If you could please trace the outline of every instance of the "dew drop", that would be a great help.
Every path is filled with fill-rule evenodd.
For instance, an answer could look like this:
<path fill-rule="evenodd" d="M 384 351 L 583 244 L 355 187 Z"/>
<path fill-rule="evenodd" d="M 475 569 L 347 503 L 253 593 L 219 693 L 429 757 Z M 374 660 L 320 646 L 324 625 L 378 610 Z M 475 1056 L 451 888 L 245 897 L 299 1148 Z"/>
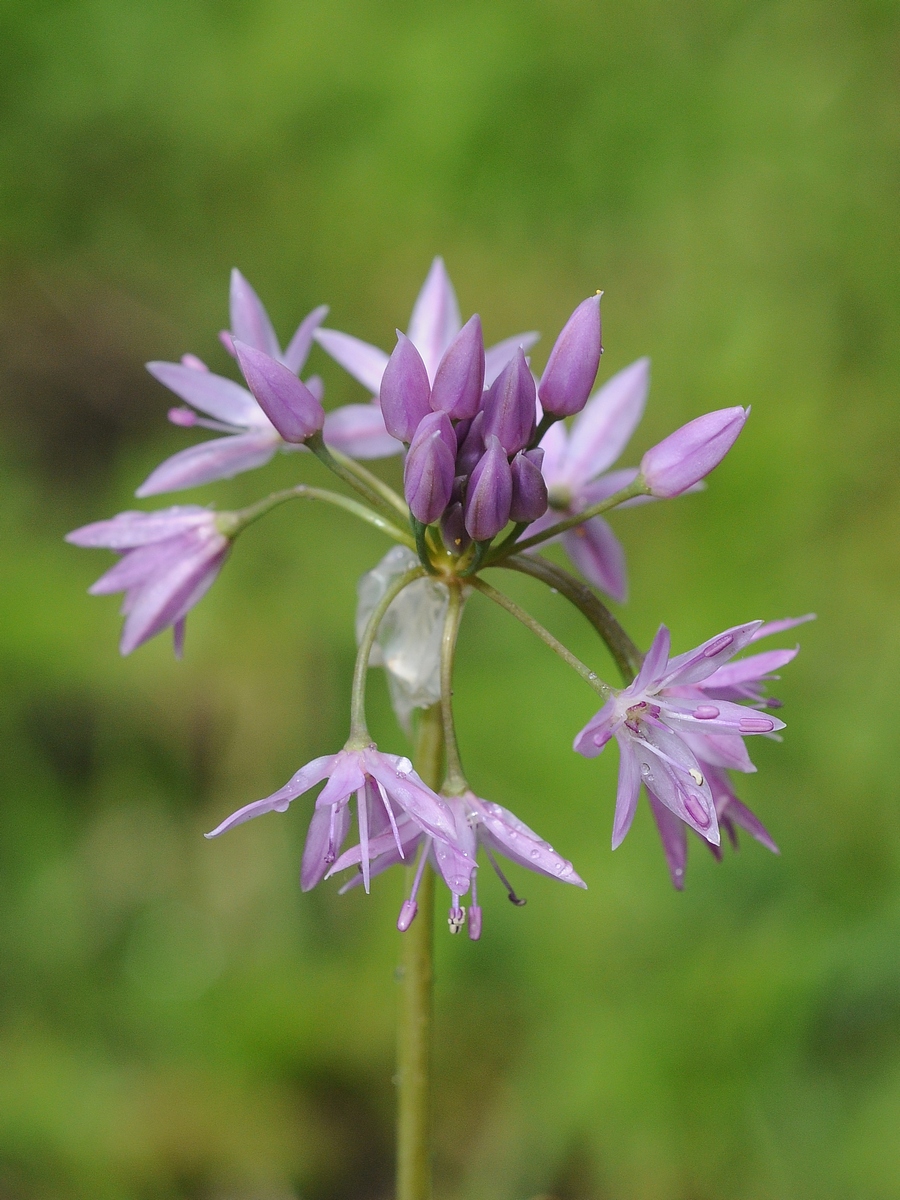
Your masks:
<path fill-rule="evenodd" d="M 642 762 L 640 768 L 642 776 L 648 779 L 652 778 L 650 765 L 646 762 Z"/>
<path fill-rule="evenodd" d="M 532 860 L 537 860 L 540 856 L 540 850 L 534 849 L 530 851 L 530 856 Z"/>
<path fill-rule="evenodd" d="M 280 812 L 285 812 L 289 807 L 291 801 L 279 801 L 273 805 L 275 811 Z"/>
<path fill-rule="evenodd" d="M 413 768 L 411 761 L 408 758 L 404 757 L 398 760 L 395 770 L 398 775 L 405 776 L 409 775 Z"/>

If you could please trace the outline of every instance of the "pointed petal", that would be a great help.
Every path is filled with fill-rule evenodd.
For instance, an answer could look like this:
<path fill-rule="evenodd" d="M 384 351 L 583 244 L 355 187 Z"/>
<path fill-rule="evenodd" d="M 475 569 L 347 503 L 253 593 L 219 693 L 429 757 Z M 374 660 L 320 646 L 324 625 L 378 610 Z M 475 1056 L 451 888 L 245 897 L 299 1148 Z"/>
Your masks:
<path fill-rule="evenodd" d="M 673 813 L 692 827 L 703 837 L 714 844 L 720 841 L 715 806 L 709 785 L 694 754 L 684 740 L 665 726 L 658 725 L 645 730 L 644 738 L 633 738 L 635 752 L 641 765 L 641 774 L 645 784 Z"/>
<path fill-rule="evenodd" d="M 603 706 L 576 736 L 573 745 L 575 751 L 588 758 L 597 757 L 615 734 L 616 730 L 622 723 L 622 718 L 617 716 L 617 704 L 615 696 L 611 696 Z"/>
<path fill-rule="evenodd" d="M 624 603 L 627 597 L 627 579 L 624 549 L 609 525 L 602 517 L 594 517 L 563 534 L 563 542 L 570 558 L 587 580 L 619 602 Z"/>
<path fill-rule="evenodd" d="M 231 272 L 230 291 L 230 317 L 232 337 L 274 358 L 280 357 L 280 347 L 269 317 L 256 292 L 239 271 L 235 268 Z"/>
<path fill-rule="evenodd" d="M 649 359 L 643 358 L 616 374 L 589 399 L 584 409 L 576 419 L 571 430 L 568 458 L 565 469 L 567 480 L 572 488 L 578 488 L 606 470 L 618 459 L 642 418 L 649 388 Z"/>
<path fill-rule="evenodd" d="M 750 809 L 745 806 L 737 797 L 732 795 L 727 805 L 725 812 L 729 818 L 746 831 L 756 840 L 776 855 L 780 853 L 779 849 L 766 828 Z"/>
<path fill-rule="evenodd" d="M 754 734 L 766 734 L 785 728 L 784 722 L 768 713 L 762 713 L 756 709 L 724 700 L 707 701 L 705 697 L 702 702 L 660 695 L 659 701 L 663 708 L 663 717 L 667 725 L 680 732 L 691 732 L 697 734 L 719 734 L 729 736 L 742 736 Z"/>
<path fill-rule="evenodd" d="M 617 739 L 620 751 L 616 806 L 612 836 L 612 849 L 616 849 L 621 843 L 630 828 L 635 814 L 641 783 L 641 774 L 639 762 L 630 737 L 620 734 Z"/>
<path fill-rule="evenodd" d="M 485 353 L 485 370 L 484 384 L 487 388 L 492 384 L 520 348 L 524 351 L 528 350 L 541 338 L 539 333 L 532 331 L 509 337 L 487 349 Z"/>
<path fill-rule="evenodd" d="M 561 422 L 557 422 L 548 429 L 541 441 L 540 446 L 544 451 L 544 460 L 542 470 L 549 489 L 553 488 L 558 483 L 567 487 L 563 474 L 564 465 L 568 450 L 568 435 L 565 424 Z M 558 513 L 556 519 L 561 519 Z"/>
<path fill-rule="evenodd" d="M 751 641 L 761 622 L 755 621 L 728 629 L 695 649 L 677 656 L 670 661 L 668 670 L 660 686 L 672 687 L 695 683 L 705 679 L 742 649 Z"/>
<path fill-rule="evenodd" d="M 645 657 L 640 671 L 634 683 L 629 687 L 628 691 L 636 696 L 641 692 L 657 682 L 662 676 L 667 666 L 670 649 L 670 634 L 667 626 L 661 625 Z"/>
<path fill-rule="evenodd" d="M 302 443 L 323 427 L 325 413 L 320 402 L 299 378 L 278 360 L 235 338 L 235 350 L 240 368 L 254 397 L 271 422 L 285 440 L 292 443 Z"/>
<path fill-rule="evenodd" d="M 449 810 L 444 802 L 424 784 L 415 772 L 411 770 L 405 775 L 398 774 L 397 767 L 403 761 L 397 756 L 383 755 L 376 751 L 366 750 L 364 754 L 368 771 L 384 789 L 388 796 L 433 837 L 454 841 L 456 837 L 455 823 Z"/>
<path fill-rule="evenodd" d="M 332 852 L 339 850 L 345 839 L 350 826 L 350 816 L 348 806 L 342 805 L 333 812 L 330 808 L 316 808 L 311 819 L 301 863 L 301 890 L 305 892 L 316 886 L 330 870 L 329 853 L 332 827 L 334 832 Z"/>
<path fill-rule="evenodd" d="M 335 330 L 318 328 L 313 338 L 332 358 L 374 395 L 378 395 L 382 378 L 389 356 L 379 348 L 364 342 L 348 334 Z"/>
<path fill-rule="evenodd" d="M 651 809 L 657 825 L 672 883 L 676 889 L 683 890 L 687 853 L 686 825 L 655 797 L 652 792 L 648 791 Z"/>
<path fill-rule="evenodd" d="M 272 811 L 285 812 L 291 801 L 320 782 L 329 774 L 336 755 L 327 755 L 313 760 L 297 771 L 285 785 L 270 796 L 247 805 L 233 813 L 211 832 L 206 834 L 206 838 L 213 838 L 238 825 L 259 815 Z"/>
<path fill-rule="evenodd" d="M 802 624 L 816 619 L 816 614 L 811 613 L 797 618 L 791 618 L 779 620 L 762 624 L 755 634 L 752 640 L 756 640 L 782 632 Z"/>
<path fill-rule="evenodd" d="M 207 371 L 202 371 L 180 364 L 154 361 L 146 364 L 146 368 L 151 375 L 189 404 L 219 420 L 237 427 L 257 428 L 269 422 L 249 391 L 234 381 Z"/>
<path fill-rule="evenodd" d="M 217 480 L 230 478 L 239 473 L 268 464 L 282 441 L 276 430 L 272 427 L 262 431 L 223 437 L 197 444 L 170 457 L 157 467 L 137 490 L 135 494 L 140 498 L 198 486 Z"/>
<path fill-rule="evenodd" d="M 407 335 L 421 355 L 427 370 L 429 382 L 433 382 L 439 362 L 450 343 L 460 330 L 462 323 L 455 292 L 446 271 L 442 258 L 436 256 L 413 308 Z"/>
<path fill-rule="evenodd" d="M 168 539 L 191 528 L 207 523 L 210 519 L 210 510 L 198 505 L 183 505 L 149 513 L 131 511 L 122 513 L 111 519 L 92 523 L 71 532 L 64 537 L 67 542 L 83 547 L 99 547 L 120 550 L 128 549 Z"/>
<path fill-rule="evenodd" d="M 799 647 L 788 649 L 763 652 L 734 662 L 727 663 L 719 668 L 704 680 L 702 685 L 704 689 L 734 687 L 751 682 L 758 682 L 768 677 L 775 671 L 786 665 L 796 657 Z"/>
<path fill-rule="evenodd" d="M 323 433 L 326 443 L 353 458 L 372 459 L 393 456 L 403 451 L 403 444 L 388 434 L 380 408 L 373 404 L 355 404 L 343 406 L 326 414 Z"/>
<path fill-rule="evenodd" d="M 323 809 L 342 804 L 355 792 L 365 785 L 365 769 L 361 752 L 343 750 L 336 755 L 330 772 L 329 779 L 316 801 L 317 806 Z"/>
<path fill-rule="evenodd" d="M 316 308 L 301 322 L 285 351 L 281 356 L 281 360 L 293 373 L 299 373 L 305 363 L 310 351 L 316 331 L 329 312 L 329 307 L 324 305 Z M 247 341 L 243 338 L 234 331 L 238 340 Z"/>
<path fill-rule="evenodd" d="M 750 759 L 743 737 L 718 734 L 708 734 L 704 735 L 681 731 L 681 735 L 699 760 L 702 769 L 708 765 L 715 767 L 739 771 L 743 773 L 756 773 L 756 768 Z M 704 772 L 709 776 L 712 788 L 713 782 L 710 772 Z"/>
<path fill-rule="evenodd" d="M 188 609 L 202 597 L 215 579 L 229 550 L 227 540 L 223 546 L 208 545 L 195 554 L 183 557 L 165 573 L 155 574 L 128 597 L 128 610 L 120 642 L 120 653 L 126 655 L 167 627 L 185 616 Z"/>

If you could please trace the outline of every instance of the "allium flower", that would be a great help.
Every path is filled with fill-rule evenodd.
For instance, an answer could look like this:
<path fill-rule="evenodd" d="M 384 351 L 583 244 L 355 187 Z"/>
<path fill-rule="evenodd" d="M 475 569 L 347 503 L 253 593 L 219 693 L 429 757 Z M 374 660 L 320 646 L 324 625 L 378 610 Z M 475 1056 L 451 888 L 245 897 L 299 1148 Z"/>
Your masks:
<path fill-rule="evenodd" d="M 103 547 L 122 553 L 122 558 L 88 590 L 95 595 L 126 591 L 122 612 L 126 616 L 119 648 L 124 656 L 168 626 L 173 626 L 176 657 L 182 657 L 186 613 L 199 601 L 214 581 L 230 549 L 230 539 L 222 530 L 228 516 L 190 504 L 152 513 L 124 512 L 114 518 L 84 526 L 66 535 L 67 542 L 84 547 Z"/>
<path fill-rule="evenodd" d="M 362 748 L 346 748 L 338 753 L 317 758 L 300 769 L 280 790 L 235 812 L 207 835 L 210 839 L 256 816 L 273 811 L 285 812 L 293 800 L 327 778 L 328 782 L 318 797 L 305 844 L 301 870 L 301 886 L 305 892 L 320 882 L 335 862 L 349 829 L 349 798 L 356 792 L 362 878 L 368 892 L 371 860 L 380 852 L 373 849 L 373 837 L 380 836 L 384 826 L 390 830 L 397 848 L 402 846 L 398 823 L 405 820 L 418 832 L 440 842 L 448 864 L 452 862 L 457 878 L 467 880 L 474 866 L 459 843 L 454 818 L 446 802 L 424 784 L 407 758 L 379 752 L 373 744 Z"/>
<path fill-rule="evenodd" d="M 438 366 L 444 354 L 463 327 L 456 295 L 441 258 L 437 257 L 433 262 L 428 275 L 415 303 L 406 335 L 418 352 L 425 366 L 429 382 L 434 383 Z M 330 329 L 318 328 L 314 338 L 332 357 L 377 398 L 389 356 L 382 350 L 345 333 Z M 484 386 L 490 386 L 519 347 L 527 349 L 538 340 L 539 334 L 530 332 L 505 339 L 485 351 Z"/>
<path fill-rule="evenodd" d="M 368 849 L 372 877 L 403 861 L 408 863 L 420 845 L 424 846 L 410 894 L 401 907 L 398 926 L 401 931 L 408 929 L 417 912 L 416 896 L 426 861 L 430 861 L 446 882 L 452 896 L 448 922 L 451 932 L 457 933 L 466 921 L 466 910 L 459 902 L 471 885 L 472 899 L 468 911 L 469 938 L 476 940 L 481 936 L 482 912 L 477 899 L 475 860 L 479 844 L 515 905 L 522 906 L 526 901 L 517 896 L 494 856 L 500 854 L 528 869 L 580 887 L 586 887 L 571 864 L 508 810 L 497 804 L 486 801 L 468 791 L 460 796 L 441 796 L 453 814 L 456 830 L 456 844 L 450 847 L 443 838 L 435 838 L 417 827 L 409 817 L 400 817 L 396 830 L 384 827 L 376 838 L 370 835 Z M 343 854 L 333 865 L 328 874 L 365 863 L 362 846 L 355 846 Z M 468 875 L 459 871 L 458 847 L 465 851 Z M 341 892 L 345 892 L 363 880 L 359 874 L 343 885 Z"/>
<path fill-rule="evenodd" d="M 142 497 L 193 487 L 237 474 L 267 464 L 278 450 L 298 449 L 282 438 L 247 388 L 213 372 L 195 355 L 185 355 L 180 363 L 148 362 L 148 372 L 192 407 L 170 409 L 169 419 L 182 427 L 203 427 L 228 435 L 181 450 L 158 466 L 135 493 Z M 235 269 L 231 283 L 231 331 L 220 334 L 224 345 L 233 356 L 235 339 L 267 355 L 299 375 L 312 347 L 313 334 L 329 310 L 324 305 L 312 311 L 303 321 L 286 349 L 282 353 L 265 308 L 248 282 Z M 328 444 L 357 458 L 378 458 L 398 452 L 401 447 L 387 434 L 381 414 L 375 405 L 347 405 L 326 415 L 323 436 Z M 318 377 L 310 377 L 305 384 L 318 402 L 324 390 Z"/>
<path fill-rule="evenodd" d="M 544 436 L 541 446 L 545 453 L 542 470 L 549 494 L 550 510 L 528 528 L 526 536 L 534 534 L 607 498 L 631 482 L 636 476 L 635 468 L 608 472 L 629 441 L 643 414 L 649 385 L 649 359 L 640 359 L 614 376 L 591 397 L 568 431 L 561 422 L 554 424 Z M 566 551 L 586 579 L 619 601 L 624 601 L 627 591 L 624 550 L 604 517 L 596 516 L 561 535 Z"/>
<path fill-rule="evenodd" d="M 633 819 L 642 782 L 660 803 L 712 844 L 719 845 L 718 818 L 712 792 L 701 761 L 723 766 L 748 761 L 741 737 L 750 734 L 769 734 L 785 726 L 779 719 L 725 699 L 712 699 L 702 686 L 718 669 L 753 640 L 763 623 L 758 621 L 727 630 L 696 649 L 669 659 L 669 631 L 662 625 L 654 640 L 636 679 L 627 688 L 613 693 L 605 705 L 575 738 L 574 749 L 587 757 L 596 757 L 614 736 L 620 748 L 619 780 L 613 831 L 613 849 L 621 843 Z M 720 764 L 723 746 L 733 761 Z"/>
<path fill-rule="evenodd" d="M 730 449 L 743 428 L 750 410 L 738 406 L 704 414 L 681 427 L 644 454 L 640 467 L 640 473 L 652 495 L 663 498 L 677 497 L 699 482 L 719 464 Z"/>

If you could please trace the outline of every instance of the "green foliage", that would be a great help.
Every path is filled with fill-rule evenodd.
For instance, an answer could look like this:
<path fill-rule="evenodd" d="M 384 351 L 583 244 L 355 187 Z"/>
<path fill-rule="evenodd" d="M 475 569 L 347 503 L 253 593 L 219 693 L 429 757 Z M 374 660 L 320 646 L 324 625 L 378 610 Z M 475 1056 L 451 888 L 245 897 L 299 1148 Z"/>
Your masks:
<path fill-rule="evenodd" d="M 434 253 L 444 253 L 465 313 L 479 309 L 489 338 L 532 327 L 553 333 L 584 294 L 604 287 L 605 377 L 645 352 L 655 362 L 650 411 L 628 460 L 680 423 L 712 407 L 753 403 L 751 422 L 706 493 L 613 518 L 628 551 L 633 593 L 625 623 L 644 645 L 664 618 L 680 650 L 737 621 L 819 611 L 779 689 L 788 726 L 784 746 L 753 745 L 760 770 L 740 790 L 783 847 L 780 860 L 749 843 L 719 866 L 695 843 L 684 895 L 673 894 L 646 810 L 620 851 L 609 854 L 615 756 L 588 763 L 568 750 L 593 698 L 542 646 L 475 596 L 464 621 L 457 693 L 462 750 L 474 785 L 518 813 L 576 861 L 588 893 L 527 879 L 528 908 L 515 911 L 487 880 L 483 942 L 439 938 L 438 1200 L 880 1200 L 897 1196 L 896 1132 L 900 1119 L 900 882 L 896 829 L 898 412 L 897 5 L 881 0 L 813 6 L 794 0 L 621 4 L 567 0 L 428 3 L 48 0 L 6 4 L 0 51 L 0 219 L 3 229 L 0 661 L 6 686 L 0 726 L 4 787 L 0 824 L 0 1195 L 15 1200 L 373 1200 L 390 1195 L 395 933 L 400 877 L 341 899 L 329 885 L 302 897 L 296 882 L 306 808 L 264 818 L 210 845 L 200 835 L 239 804 L 271 792 L 306 758 L 335 749 L 346 733 L 356 578 L 386 547 L 339 513 L 284 508 L 250 531 L 189 623 L 186 661 L 176 665 L 163 638 L 120 662 L 115 601 L 83 595 L 108 559 L 62 545 L 65 530 L 131 506 L 131 490 L 186 434 L 164 426 L 167 397 L 140 364 L 191 350 L 226 368 L 214 331 L 226 321 L 227 270 L 238 264 L 262 294 L 283 337 L 314 303 L 330 302 L 333 323 L 389 348 Z M 612 669 L 577 613 L 518 578 L 510 591 L 602 674 Z M 295 456 L 187 499 L 236 505 L 321 470 Z M 398 751 L 382 680 L 373 677 L 373 731 Z M 316 351 L 331 405 L 361 393 Z"/>

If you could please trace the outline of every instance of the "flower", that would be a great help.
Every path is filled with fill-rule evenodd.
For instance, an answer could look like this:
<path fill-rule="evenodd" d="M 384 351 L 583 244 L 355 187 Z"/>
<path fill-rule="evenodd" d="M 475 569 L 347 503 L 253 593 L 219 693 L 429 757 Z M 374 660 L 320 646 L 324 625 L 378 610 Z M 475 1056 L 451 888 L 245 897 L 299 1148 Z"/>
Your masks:
<path fill-rule="evenodd" d="M 451 933 L 458 933 L 468 916 L 460 901 L 470 886 L 472 897 L 468 912 L 469 938 L 478 941 L 482 927 L 482 911 L 478 903 L 475 862 L 478 846 L 482 846 L 491 865 L 506 889 L 511 903 L 523 906 L 526 901 L 517 895 L 493 855 L 501 854 L 529 870 L 581 887 L 586 887 L 572 865 L 508 810 L 466 791 L 462 796 L 441 796 L 453 815 L 456 832 L 456 846 L 450 846 L 445 839 L 430 836 L 407 817 L 399 818 L 396 829 L 383 828 L 377 837 L 369 837 L 368 854 L 371 861 L 370 874 L 374 876 L 403 861 L 409 861 L 417 849 L 423 846 L 410 894 L 401 907 L 398 923 L 401 932 L 408 929 L 417 912 L 417 893 L 427 860 L 442 876 L 452 894 L 448 922 Z M 345 852 L 331 867 L 329 875 L 365 862 L 365 853 L 360 844 Z M 464 849 L 468 874 L 459 871 L 457 847 Z M 359 884 L 363 877 L 359 873 L 340 888 L 342 893 Z"/>
<path fill-rule="evenodd" d="M 418 352 L 426 369 L 429 383 L 434 383 L 437 370 L 443 356 L 463 327 L 455 292 L 441 257 L 436 257 L 415 303 L 406 336 Z M 323 349 L 377 398 L 389 356 L 379 348 L 337 330 L 318 328 L 313 336 Z M 484 386 L 490 386 L 520 346 L 526 350 L 538 340 L 539 334 L 530 332 L 505 339 L 485 352 Z"/>
<path fill-rule="evenodd" d="M 362 881 L 369 891 L 370 862 L 381 851 L 374 848 L 384 829 L 389 829 L 402 858 L 400 823 L 439 842 L 450 872 L 452 866 L 456 882 L 465 881 L 465 888 L 474 865 L 458 842 L 455 822 L 447 803 L 424 784 L 407 758 L 379 752 L 374 745 L 345 748 L 336 754 L 320 757 L 303 766 L 281 789 L 236 811 L 206 836 L 211 839 L 252 818 L 271 811 L 285 812 L 293 800 L 327 778 L 328 782 L 318 797 L 308 831 L 301 867 L 301 887 L 307 892 L 324 878 L 336 860 L 349 828 L 349 798 L 356 792 Z"/>
<path fill-rule="evenodd" d="M 542 440 L 541 447 L 545 453 L 542 472 L 548 488 L 550 511 L 530 526 L 523 536 L 528 537 L 607 498 L 633 481 L 637 470 L 631 469 L 607 472 L 629 441 L 643 414 L 649 385 L 649 359 L 643 358 L 614 375 L 589 400 L 568 431 L 562 421 L 552 425 Z M 627 591 L 624 550 L 604 517 L 595 516 L 563 534 L 562 540 L 568 554 L 586 579 L 617 600 L 624 601 Z"/>
<path fill-rule="evenodd" d="M 758 621 L 731 628 L 688 653 L 669 658 L 670 637 L 665 625 L 660 627 L 636 679 L 624 689 L 613 692 L 605 705 L 577 736 L 573 747 L 586 757 L 596 757 L 614 736 L 620 748 L 619 778 L 613 832 L 613 849 L 621 843 L 632 822 L 642 781 L 658 802 L 715 846 L 719 843 L 718 816 L 711 788 L 700 762 L 752 770 L 742 739 L 745 734 L 770 734 L 785 726 L 779 719 L 718 696 L 711 703 L 715 672 L 755 638 L 763 623 Z"/>
<path fill-rule="evenodd" d="M 704 414 L 681 427 L 643 455 L 639 472 L 651 495 L 663 498 L 670 498 L 680 495 L 699 482 L 719 464 L 735 442 L 745 423 L 750 410 L 737 406 Z"/>
<path fill-rule="evenodd" d="M 67 542 L 84 547 L 103 547 L 123 553 L 121 559 L 88 589 L 94 595 L 126 591 L 122 610 L 126 617 L 120 643 L 121 654 L 126 655 L 168 626 L 173 626 L 176 657 L 182 657 L 186 613 L 200 600 L 215 579 L 230 549 L 230 539 L 222 529 L 227 528 L 228 514 L 219 514 L 196 505 L 178 506 L 152 513 L 124 512 L 111 519 L 87 525 L 66 535 Z"/>
<path fill-rule="evenodd" d="M 247 388 L 213 372 L 195 355 L 184 355 L 180 363 L 150 362 L 146 367 L 154 377 L 192 407 L 170 409 L 169 419 L 182 427 L 205 427 L 226 435 L 177 452 L 155 469 L 135 493 L 142 497 L 193 487 L 237 474 L 267 464 L 277 451 L 298 448 L 285 441 Z M 329 310 L 324 305 L 313 310 L 303 321 L 286 349 L 281 351 L 267 313 L 255 291 L 236 269 L 231 280 L 231 331 L 219 335 L 230 354 L 235 355 L 235 339 L 276 360 L 295 374 L 300 374 L 311 347 L 314 333 Z M 374 405 L 347 405 L 326 415 L 323 433 L 326 443 L 357 458 L 375 458 L 399 452 L 400 446 L 386 432 L 381 414 Z M 323 393 L 321 380 L 312 376 L 305 385 L 319 403 Z"/>

